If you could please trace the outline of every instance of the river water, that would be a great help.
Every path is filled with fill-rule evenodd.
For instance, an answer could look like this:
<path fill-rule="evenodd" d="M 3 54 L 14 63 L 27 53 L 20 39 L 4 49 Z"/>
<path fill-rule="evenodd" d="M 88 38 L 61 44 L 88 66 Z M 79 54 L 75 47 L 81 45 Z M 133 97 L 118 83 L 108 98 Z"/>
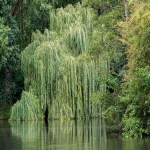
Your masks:
<path fill-rule="evenodd" d="M 100 119 L 94 119 L 90 120 L 56 120 L 50 121 L 46 123 L 42 121 L 33 122 L 35 121 L 21 122 L 12 122 L 10 123 L 6 121 L 0 121 L 0 150 L 150 150 L 150 138 L 138 139 L 127 138 L 122 138 L 121 135 L 115 134 L 111 134 L 106 132 L 105 123 Z"/>

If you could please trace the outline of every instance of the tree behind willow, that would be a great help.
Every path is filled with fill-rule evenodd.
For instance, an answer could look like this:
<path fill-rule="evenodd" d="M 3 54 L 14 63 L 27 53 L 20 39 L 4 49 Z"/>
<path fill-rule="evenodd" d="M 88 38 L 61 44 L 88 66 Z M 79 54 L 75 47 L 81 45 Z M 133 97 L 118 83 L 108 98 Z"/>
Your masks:
<path fill-rule="evenodd" d="M 25 81 L 25 91 L 23 91 L 21 100 L 16 103 L 12 108 L 11 115 L 11 120 L 22 120 L 43 119 L 45 111 L 48 110 L 49 115 L 48 116 L 49 119 L 68 118 L 78 118 L 97 117 L 101 112 L 101 107 L 98 102 L 93 106 L 90 100 L 91 94 L 98 91 L 105 92 L 106 88 L 104 81 L 99 84 L 99 76 L 106 79 L 109 66 L 106 53 L 99 55 L 92 59 L 88 54 L 88 36 L 92 36 L 93 26 L 92 19 L 94 16 L 93 10 L 89 8 L 84 8 L 78 3 L 75 7 L 69 4 L 66 8 L 62 8 L 52 11 L 50 17 L 50 31 L 46 29 L 43 35 L 40 32 L 34 33 L 32 38 L 32 42 L 22 53 L 22 68 L 24 73 Z"/>
<path fill-rule="evenodd" d="M 150 5 L 148 1 L 146 2 L 141 2 L 137 0 L 133 1 L 129 1 L 131 2 L 127 4 L 131 11 L 132 10 L 129 15 L 128 23 L 124 22 L 121 22 L 120 24 L 122 36 L 122 40 L 121 38 L 122 43 L 127 45 L 126 51 L 127 57 L 126 72 L 124 74 L 124 83 L 122 83 L 122 87 L 123 87 L 121 100 L 124 104 L 126 106 L 125 109 L 125 113 L 122 120 L 123 120 L 124 127 L 128 129 L 124 134 L 126 136 L 136 136 L 149 135 L 150 133 L 149 126 L 150 118 L 149 120 L 150 110 L 150 101 L 149 96 L 150 92 L 150 85 L 149 87 L 150 81 L 150 67 L 149 69 L 150 62 L 148 58 L 150 57 L 149 50 L 150 52 L 150 37 L 149 39 L 150 31 L 150 27 L 149 23 L 150 19 Z"/>

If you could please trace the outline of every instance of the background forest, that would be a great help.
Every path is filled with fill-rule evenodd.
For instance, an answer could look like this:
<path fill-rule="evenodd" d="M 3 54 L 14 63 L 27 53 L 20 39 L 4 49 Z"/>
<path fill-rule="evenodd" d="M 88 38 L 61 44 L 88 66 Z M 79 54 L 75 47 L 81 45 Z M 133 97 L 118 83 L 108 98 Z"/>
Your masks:
<path fill-rule="evenodd" d="M 49 119 L 57 118 L 80 118 L 97 117 L 101 115 L 107 119 L 111 120 L 120 125 L 123 131 L 124 136 L 141 136 L 150 134 L 150 91 L 150 69 L 149 65 L 150 37 L 150 7 L 149 0 L 106 0 L 84 0 L 80 1 L 76 0 L 12 0 L 1 0 L 0 7 L 0 96 L 0 117 L 5 118 L 11 117 L 11 120 L 22 120 L 43 119 L 45 111 L 49 111 Z M 10 114 L 9 107 L 12 107 Z"/>

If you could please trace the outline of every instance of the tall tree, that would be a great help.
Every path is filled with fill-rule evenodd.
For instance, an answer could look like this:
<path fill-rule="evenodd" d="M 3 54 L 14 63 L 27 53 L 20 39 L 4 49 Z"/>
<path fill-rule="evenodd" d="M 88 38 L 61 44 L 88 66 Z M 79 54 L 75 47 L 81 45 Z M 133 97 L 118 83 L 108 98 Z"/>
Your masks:
<path fill-rule="evenodd" d="M 89 36 L 92 35 L 93 29 L 93 20 L 94 14 L 92 8 L 84 8 L 79 3 L 75 6 L 69 5 L 65 8 L 56 9 L 51 12 L 50 31 L 46 29 L 43 35 L 39 32 L 33 34 L 33 40 L 31 44 L 22 52 L 22 67 L 25 77 L 25 90 L 22 94 L 21 100 L 15 104 L 12 108 L 11 116 L 11 120 L 20 120 L 43 119 L 45 111 L 48 110 L 49 114 L 48 119 L 71 118 L 84 118 L 98 116 L 101 112 L 101 107 L 100 103 L 96 101 L 94 106 L 90 98 L 92 93 L 97 91 L 105 93 L 106 89 L 106 85 L 105 82 L 98 83 L 98 75 L 101 75 L 101 78 L 106 78 L 108 71 L 107 55 L 98 55 L 93 58 L 88 55 L 89 48 L 88 43 Z"/>
<path fill-rule="evenodd" d="M 142 134 L 150 135 L 149 121 L 150 122 L 149 116 L 150 114 L 150 97 L 149 99 L 150 89 L 149 85 L 150 83 L 150 69 L 149 67 L 150 63 L 149 59 L 150 55 L 149 53 L 150 47 L 149 48 L 150 42 L 150 27 L 149 23 L 150 19 L 150 6 L 149 2 L 139 2 L 138 0 L 131 3 L 132 10 L 128 20 L 128 23 L 124 22 L 120 23 L 120 25 L 122 33 L 122 42 L 127 45 L 126 52 L 128 61 L 126 65 L 128 69 L 124 75 L 124 81 L 126 81 L 122 84 L 123 88 L 123 95 L 121 100 L 125 103 L 126 107 L 126 110 L 123 118 L 123 122 L 127 130 L 125 134 L 127 136 L 142 136 Z"/>

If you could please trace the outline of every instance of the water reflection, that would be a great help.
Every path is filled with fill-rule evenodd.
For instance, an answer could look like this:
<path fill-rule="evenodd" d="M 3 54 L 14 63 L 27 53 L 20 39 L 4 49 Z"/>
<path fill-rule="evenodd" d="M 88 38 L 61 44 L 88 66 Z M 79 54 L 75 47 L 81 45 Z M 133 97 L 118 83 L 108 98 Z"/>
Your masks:
<path fill-rule="evenodd" d="M 32 121 L 28 122 L 12 122 L 10 128 L 8 123 L 0 126 L 0 150 L 56 150 L 150 150 L 150 139 L 124 139 L 118 135 L 106 135 L 105 124 L 104 120 L 98 119 L 93 119 L 91 120 L 63 120 L 65 121 L 59 120 L 49 121 L 47 125 L 46 123 L 41 121 L 35 122 Z"/>
<path fill-rule="evenodd" d="M 101 119 L 95 119 L 91 120 L 62 120 L 64 121 L 58 120 L 50 121 L 46 124 L 46 126 L 44 122 L 16 122 L 12 122 L 11 126 L 12 134 L 16 136 L 21 137 L 22 141 L 22 146 L 24 150 L 34 149 L 45 150 L 45 149 L 50 150 L 87 150 L 89 149 L 93 150 L 102 148 L 104 150 L 106 149 L 106 136 L 105 127 L 103 124 L 102 126 L 103 122 Z"/>
<path fill-rule="evenodd" d="M 12 136 L 11 132 L 10 125 L 7 121 L 0 121 L 0 150 L 21 150 L 22 148 L 22 143 L 20 137 Z"/>

